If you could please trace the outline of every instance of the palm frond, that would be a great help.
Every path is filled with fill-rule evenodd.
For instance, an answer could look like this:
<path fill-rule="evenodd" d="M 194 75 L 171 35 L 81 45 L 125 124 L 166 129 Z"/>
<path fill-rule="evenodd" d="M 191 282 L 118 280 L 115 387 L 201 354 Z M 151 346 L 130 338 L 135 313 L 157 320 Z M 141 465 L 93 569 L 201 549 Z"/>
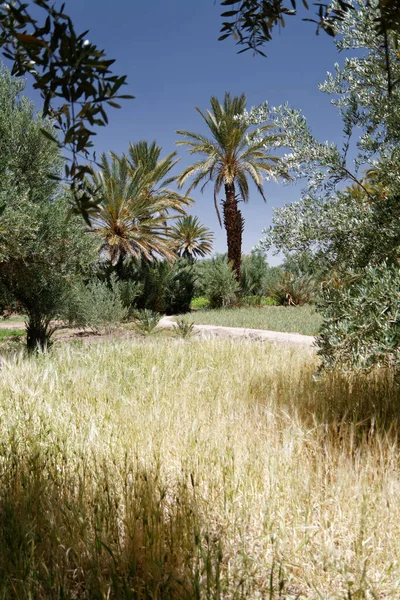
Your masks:
<path fill-rule="evenodd" d="M 171 230 L 172 246 L 175 252 L 180 256 L 184 256 L 194 258 L 199 257 L 203 257 L 210 253 L 212 249 L 213 236 L 211 231 L 206 227 L 200 223 L 198 217 L 192 216 L 187 216 L 178 220 Z"/>
<path fill-rule="evenodd" d="M 188 148 L 190 154 L 198 154 L 201 158 L 183 171 L 177 179 L 180 188 L 192 179 L 188 193 L 202 183 L 202 190 L 210 181 L 214 181 L 214 205 L 221 225 L 221 217 L 219 211 L 217 197 L 223 185 L 237 185 L 241 196 L 245 202 L 249 199 L 249 189 L 247 177 L 251 178 L 261 196 L 265 199 L 263 188 L 264 174 L 270 174 L 274 166 L 279 165 L 281 159 L 268 153 L 266 149 L 268 143 L 273 144 L 277 138 L 272 124 L 265 124 L 253 130 L 245 121 L 237 118 L 244 113 L 246 106 L 246 98 L 245 94 L 235 97 L 226 92 L 222 104 L 214 95 L 210 99 L 211 108 L 206 111 L 196 108 L 211 133 L 212 139 L 201 133 L 195 133 L 179 129 L 178 134 L 186 139 L 179 139 L 177 144 Z"/>
<path fill-rule="evenodd" d="M 152 260 L 157 255 L 172 261 L 175 256 L 170 243 L 170 221 L 187 212 L 186 208 L 192 203 L 192 199 L 166 187 L 165 183 L 176 179 L 168 174 L 179 160 L 174 152 L 161 159 L 161 149 L 154 141 L 152 144 L 143 141 L 130 145 L 128 155 L 118 156 L 113 154 L 110 159 L 104 154 L 101 158 L 101 171 L 93 175 L 93 183 L 101 206 L 92 223 L 92 232 L 103 237 L 103 252 L 114 265 L 125 256 L 130 256 L 136 259 Z"/>

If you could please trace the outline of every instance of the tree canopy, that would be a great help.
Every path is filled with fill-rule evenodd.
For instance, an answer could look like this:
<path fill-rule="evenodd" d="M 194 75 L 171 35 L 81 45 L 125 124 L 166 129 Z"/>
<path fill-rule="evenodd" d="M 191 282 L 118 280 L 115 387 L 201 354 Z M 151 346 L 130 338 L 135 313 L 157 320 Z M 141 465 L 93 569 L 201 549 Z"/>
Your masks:
<path fill-rule="evenodd" d="M 222 22 L 220 41 L 232 37 L 241 48 L 240 53 L 249 50 L 264 55 L 263 49 L 266 43 L 272 40 L 272 32 L 277 27 L 285 27 L 285 18 L 296 16 L 299 3 L 310 11 L 308 0 L 254 0 L 221 0 L 221 6 L 225 11 L 221 14 Z M 317 25 L 317 33 L 322 30 L 334 37 L 348 13 L 354 10 L 353 0 L 338 0 L 328 3 L 318 0 L 313 4 L 314 18 L 303 19 Z M 375 33 L 387 35 L 390 31 L 399 32 L 400 28 L 400 7 L 397 0 L 373 0 L 368 2 L 368 8 L 374 11 L 378 10 L 374 23 Z"/>
<path fill-rule="evenodd" d="M 283 160 L 293 178 L 307 180 L 300 200 L 275 211 L 273 223 L 261 245 L 265 248 L 272 247 L 292 255 L 306 252 L 312 259 L 316 268 L 326 275 L 320 305 L 325 317 L 320 340 L 320 352 L 326 364 L 332 366 L 351 364 L 367 368 L 374 364 L 400 360 L 400 344 L 398 280 L 400 252 L 400 193 L 399 172 L 400 168 L 399 139 L 400 123 L 399 100 L 400 91 L 396 85 L 388 95 L 386 64 L 382 57 L 383 32 L 377 39 L 375 26 L 378 10 L 372 11 L 368 2 L 358 1 L 341 22 L 335 42 L 339 49 L 362 49 L 358 55 L 345 59 L 343 66 L 335 65 L 335 70 L 320 87 L 322 91 L 331 94 L 343 120 L 344 143 L 342 149 L 331 143 L 316 140 L 301 112 L 286 105 L 273 109 L 266 104 L 243 117 L 254 123 L 270 118 L 280 132 L 279 145 L 287 150 Z M 398 35 L 391 43 L 392 74 L 396 80 L 400 78 L 400 67 L 396 48 Z M 348 152 L 354 134 L 355 148 Z"/>
<path fill-rule="evenodd" d="M 1 308 L 9 302 L 14 303 L 28 316 L 27 327 L 28 348 L 46 347 L 52 332 L 49 322 L 60 315 L 67 294 L 73 281 L 89 270 L 97 255 L 97 241 L 86 233 L 86 227 L 82 219 L 75 215 L 68 219 L 71 200 L 55 178 L 63 166 L 58 148 L 53 142 L 42 135 L 42 130 L 54 134 L 48 119 L 35 115 L 33 103 L 21 95 L 23 88 L 22 81 L 14 78 L 4 68 L 0 73 L 0 133 L 2 157 L 0 168 L 0 206 L 1 212 L 0 235 L 0 296 Z"/>
<path fill-rule="evenodd" d="M 224 225 L 227 237 L 228 260 L 232 262 L 238 280 L 240 280 L 242 237 L 244 221 L 238 206 L 239 201 L 248 202 L 250 197 L 248 179 L 252 180 L 263 199 L 266 200 L 263 189 L 264 180 L 273 172 L 284 173 L 279 158 L 268 153 L 268 145 L 277 142 L 269 124 L 255 130 L 247 120 L 239 120 L 246 108 L 246 96 L 233 97 L 227 92 L 222 103 L 215 96 L 210 99 L 211 109 L 204 112 L 196 108 L 208 127 L 211 137 L 183 130 L 176 131 L 185 139 L 180 139 L 176 144 L 187 147 L 190 155 L 198 155 L 199 159 L 185 169 L 178 179 L 178 184 L 182 187 L 188 180 L 192 179 L 188 192 L 202 184 L 202 191 L 208 182 L 214 181 L 214 203 L 221 226 L 222 225 L 217 198 L 223 187 L 225 198 L 222 203 Z"/>

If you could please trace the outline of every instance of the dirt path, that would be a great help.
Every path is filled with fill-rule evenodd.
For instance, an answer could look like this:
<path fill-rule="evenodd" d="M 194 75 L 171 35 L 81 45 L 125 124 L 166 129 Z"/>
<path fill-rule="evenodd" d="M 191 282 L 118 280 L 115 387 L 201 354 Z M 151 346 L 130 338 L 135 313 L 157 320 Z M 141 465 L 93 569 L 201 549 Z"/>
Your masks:
<path fill-rule="evenodd" d="M 209 325 L 195 325 L 194 330 L 200 339 L 205 339 L 214 337 L 223 338 L 241 338 L 262 341 L 262 340 L 306 347 L 313 347 L 315 337 L 293 333 L 289 333 L 265 330 L 244 328 Z M 117 337 L 130 337 L 133 333 L 123 329 L 106 335 L 97 335 L 82 329 L 68 328 L 61 328 L 55 333 L 55 338 L 60 340 L 77 339 L 82 339 L 86 341 L 100 341 L 105 338 L 110 339 Z M 25 323 L 20 321 L 8 321 L 0 321 L 0 329 L 20 330 L 25 328 Z M 174 316 L 168 316 L 161 319 L 158 326 L 167 329 L 173 329 L 176 325 Z"/>
<path fill-rule="evenodd" d="M 24 329 L 25 327 L 25 322 L 19 321 L 11 321 L 4 320 L 0 321 L 0 329 L 13 330 L 17 330 Z"/>
<path fill-rule="evenodd" d="M 201 338 L 217 337 L 226 338 L 241 338 L 257 340 L 261 340 L 307 347 L 313 347 L 315 338 L 310 336 L 294 333 L 279 332 L 266 330 L 231 327 L 208 325 L 195 325 L 194 331 L 199 334 Z M 175 327 L 174 316 L 168 316 L 161 319 L 159 326 L 171 329 Z"/>

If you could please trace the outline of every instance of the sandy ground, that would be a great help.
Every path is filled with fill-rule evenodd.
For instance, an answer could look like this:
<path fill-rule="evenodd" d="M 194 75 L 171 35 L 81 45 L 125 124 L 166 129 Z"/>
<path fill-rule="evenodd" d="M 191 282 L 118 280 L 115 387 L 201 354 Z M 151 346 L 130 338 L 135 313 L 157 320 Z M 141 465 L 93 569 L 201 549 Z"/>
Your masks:
<path fill-rule="evenodd" d="M 195 325 L 194 330 L 195 338 L 199 339 L 220 338 L 240 338 L 249 339 L 257 341 L 269 341 L 275 343 L 281 343 L 312 348 L 314 344 L 314 337 L 293 333 L 287 333 L 255 329 L 230 327 L 209 325 Z M 64 341 L 73 340 L 80 340 L 90 342 L 116 338 L 123 339 L 137 337 L 134 331 L 126 328 L 116 329 L 109 333 L 97 334 L 89 330 L 74 328 L 61 327 L 54 333 L 54 340 Z M 18 321 L 9 321 L 5 320 L 0 322 L 0 329 L 25 329 L 25 323 Z M 172 330 L 176 325 L 174 321 L 175 317 L 164 317 L 160 320 L 159 327 Z"/>
<path fill-rule="evenodd" d="M 1 320 L 0 323 L 0 329 L 6 329 L 10 330 L 19 329 L 24 329 L 25 327 L 25 322 L 15 321 Z"/>

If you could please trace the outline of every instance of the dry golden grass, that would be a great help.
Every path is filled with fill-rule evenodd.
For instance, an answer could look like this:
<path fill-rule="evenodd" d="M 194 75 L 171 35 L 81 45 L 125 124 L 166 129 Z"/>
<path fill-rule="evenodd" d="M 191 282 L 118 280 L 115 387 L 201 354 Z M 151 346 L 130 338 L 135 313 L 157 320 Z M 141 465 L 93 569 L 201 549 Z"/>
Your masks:
<path fill-rule="evenodd" d="M 400 491 L 398 434 L 400 423 L 400 397 L 389 372 L 360 379 L 334 375 L 315 381 L 316 359 L 309 351 L 238 341 L 186 341 L 159 338 L 145 342 L 131 341 L 55 348 L 47 357 L 5 359 L 0 374 L 0 599 L 184 598 L 355 599 L 400 598 Z"/>

